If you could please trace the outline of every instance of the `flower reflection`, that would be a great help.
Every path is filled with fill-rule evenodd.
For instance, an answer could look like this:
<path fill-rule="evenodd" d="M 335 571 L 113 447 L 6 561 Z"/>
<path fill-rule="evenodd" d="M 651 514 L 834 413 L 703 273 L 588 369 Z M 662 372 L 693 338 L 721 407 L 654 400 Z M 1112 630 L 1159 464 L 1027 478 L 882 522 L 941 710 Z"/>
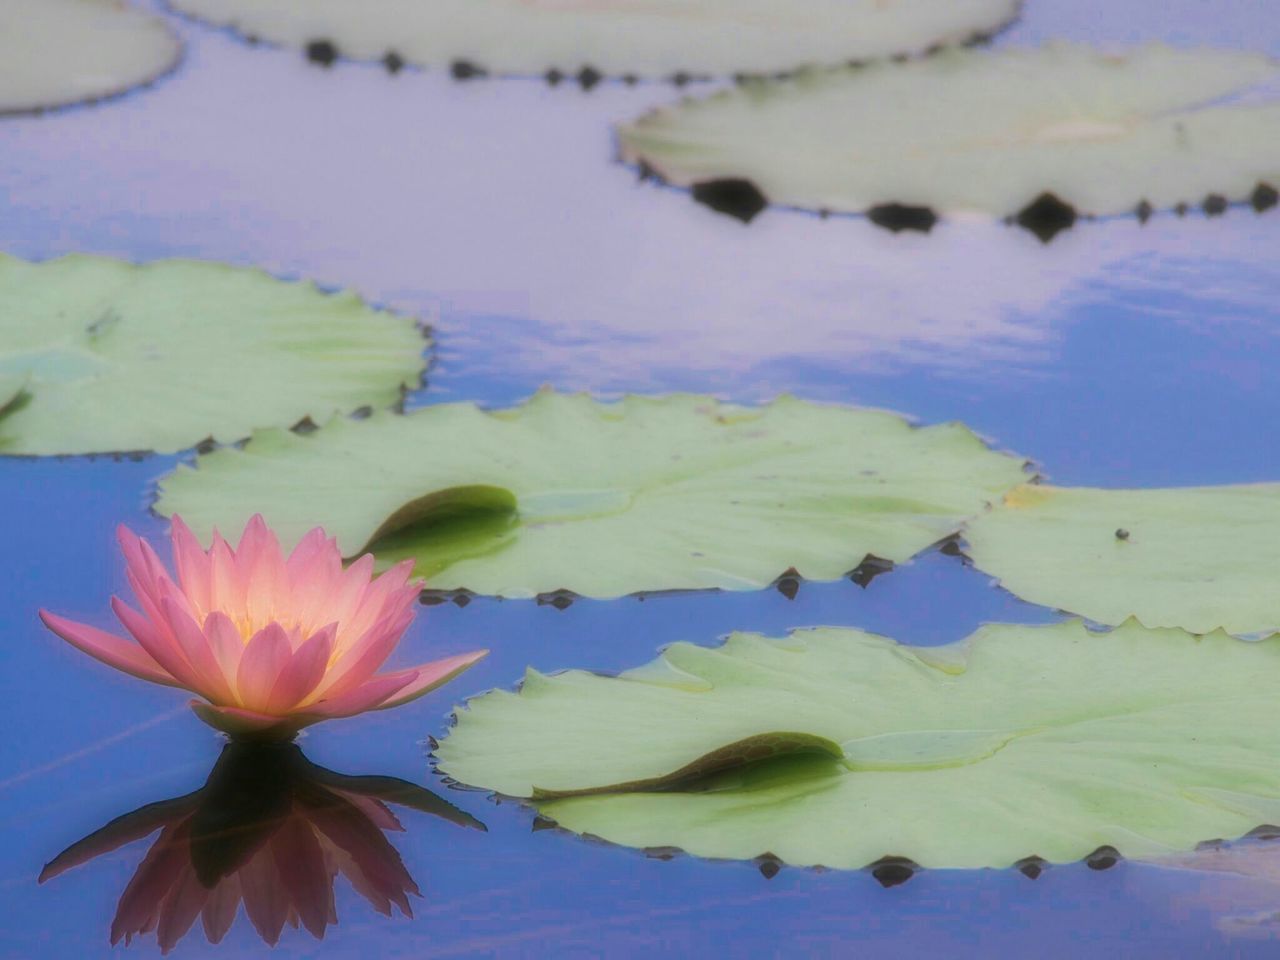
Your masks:
<path fill-rule="evenodd" d="M 409 897 L 422 895 L 385 832 L 403 830 L 389 803 L 428 813 L 457 825 L 484 830 L 483 824 L 423 787 L 387 776 L 343 776 L 309 762 L 295 744 L 228 743 L 203 787 L 195 793 L 146 805 L 118 818 L 64 850 L 42 870 L 40 883 L 160 829 L 158 836 L 121 895 L 109 934 L 112 944 L 154 931 L 161 950 L 168 953 L 200 917 L 207 940 L 216 944 L 227 934 L 241 906 L 263 941 L 275 946 L 286 924 L 305 927 L 318 940 L 337 919 L 333 886 L 339 873 L 379 912 L 389 917 L 397 907 L 404 916 L 413 916 Z"/>

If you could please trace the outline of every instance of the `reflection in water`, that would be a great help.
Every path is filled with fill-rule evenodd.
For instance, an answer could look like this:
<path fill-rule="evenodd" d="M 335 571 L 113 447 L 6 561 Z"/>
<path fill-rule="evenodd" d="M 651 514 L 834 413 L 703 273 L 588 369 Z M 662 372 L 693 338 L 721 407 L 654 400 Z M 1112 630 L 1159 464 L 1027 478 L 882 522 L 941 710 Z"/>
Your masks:
<path fill-rule="evenodd" d="M 1156 866 L 1167 869 L 1193 872 L 1202 879 L 1195 894 L 1179 898 L 1208 908 L 1213 912 L 1215 928 L 1228 936 L 1255 939 L 1280 939 L 1280 842 L 1280 828 L 1265 824 L 1248 837 L 1232 843 L 1208 843 L 1191 853 L 1172 855 L 1150 861 Z"/>
<path fill-rule="evenodd" d="M 153 931 L 163 952 L 171 949 L 201 916 L 207 940 L 217 944 L 229 930 L 241 905 L 263 941 L 275 946 L 286 922 L 322 939 L 328 925 L 337 923 L 333 885 L 339 873 L 380 913 L 391 917 L 393 905 L 412 917 L 408 895 L 420 896 L 419 889 L 384 832 L 404 830 L 388 803 L 435 815 L 460 826 L 484 829 L 483 824 L 426 789 L 394 777 L 342 775 L 310 763 L 296 745 L 227 744 L 202 789 L 177 798 L 155 802 L 117 818 L 60 853 L 41 872 L 40 883 L 158 830 L 159 834 L 120 897 L 109 935 L 113 945 Z"/>

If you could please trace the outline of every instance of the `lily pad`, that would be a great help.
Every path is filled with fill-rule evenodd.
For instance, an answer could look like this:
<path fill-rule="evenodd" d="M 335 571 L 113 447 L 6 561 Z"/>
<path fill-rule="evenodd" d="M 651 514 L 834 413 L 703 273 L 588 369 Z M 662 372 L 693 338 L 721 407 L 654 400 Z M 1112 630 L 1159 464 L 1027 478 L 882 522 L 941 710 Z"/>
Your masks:
<path fill-rule="evenodd" d="M 0 255 L 0 393 L 21 382 L 17 403 L 0 403 L 0 454 L 48 455 L 150 450 L 168 454 L 210 438 L 223 443 L 243 439 L 256 427 L 293 425 L 308 417 L 318 420 L 366 406 L 385 407 L 398 401 L 404 386 L 417 383 L 425 367 L 423 334 L 412 320 L 377 312 L 351 293 L 324 294 L 311 284 L 279 281 L 262 272 L 197 261 L 172 260 L 141 266 L 101 257 L 71 256 L 38 264 Z"/>
<path fill-rule="evenodd" d="M 363 421 L 338 419 L 306 437 L 279 430 L 258 432 L 244 448 L 216 450 L 161 480 L 158 512 L 179 515 L 201 536 L 235 527 L 260 511 L 284 540 L 295 541 L 317 523 L 325 527 L 348 557 L 371 548 L 383 564 L 413 556 L 429 587 L 521 598 L 563 589 L 598 598 L 661 589 L 759 589 L 788 570 L 814 580 L 837 580 L 870 555 L 899 563 L 948 535 L 1026 476 L 1021 459 L 994 452 L 962 424 L 917 428 L 893 414 L 810 403 L 787 397 L 757 408 L 726 405 L 704 396 L 629 397 L 616 404 L 544 391 L 523 406 L 487 413 L 470 404 L 438 404 L 401 416 L 375 416 Z"/>
<path fill-rule="evenodd" d="M 781 81 L 758 81 L 703 99 L 658 110 L 619 129 L 622 157 L 670 183 L 690 187 L 712 206 L 721 199 L 746 220 L 751 207 L 732 203 L 731 190 L 756 192 L 757 202 L 862 214 L 895 229 L 929 229 L 935 217 L 973 212 L 1015 219 L 1044 236 L 1084 215 L 1121 214 L 1212 202 L 1213 208 L 1250 197 L 1261 182 L 1280 183 L 1280 105 L 1204 105 L 1276 74 L 1278 63 L 1260 54 L 1147 46 L 1120 58 L 1080 46 L 1054 45 L 1032 50 L 950 51 L 915 62 L 812 72 Z"/>
<path fill-rule="evenodd" d="M 828 64 L 925 51 L 940 45 L 964 42 L 999 30 L 1017 16 L 1018 0 L 794 0 L 784 5 L 769 0 L 596 0 L 589 4 L 515 0 L 439 0 L 411 5 L 400 0 L 308 0 L 171 0 L 177 9 L 257 38 L 306 49 L 310 58 L 327 66 L 340 55 L 361 60 L 382 60 L 393 72 L 405 63 L 452 67 L 456 76 L 467 77 L 485 73 L 575 75 L 586 87 L 603 76 L 693 76 L 779 72 L 810 64 Z"/>
<path fill-rule="evenodd" d="M 150 82 L 171 70 L 182 57 L 183 44 L 163 20 L 132 8 L 119 0 L 6 0 L 0 7 L 0 115 L 31 112 L 114 96 Z"/>
<path fill-rule="evenodd" d="M 1004 588 L 1030 602 L 1066 610 L 1104 624 L 1118 624 L 1132 616 L 1147 626 L 1179 627 L 1197 634 L 1220 629 L 1239 636 L 1280 631 L 1280 483 L 1195 488 L 1116 490 L 1026 485 L 1008 494 L 1002 508 L 972 522 L 966 534 L 968 554 L 979 568 L 998 578 Z"/>
<path fill-rule="evenodd" d="M 860 869 L 889 855 L 938 868 L 1006 867 L 1032 855 L 1050 862 L 1076 861 L 1105 846 L 1135 858 L 1190 848 L 1205 838 L 1242 835 L 1280 808 L 1280 769 L 1275 762 L 1275 729 L 1280 720 L 1280 638 L 1249 644 L 1218 633 L 1203 637 L 1129 624 L 1109 633 L 1091 633 L 1079 621 L 1045 626 L 992 625 L 950 648 L 914 648 L 856 630 L 827 628 L 797 632 L 782 641 L 736 633 L 718 650 L 678 643 L 647 667 L 612 678 L 574 670 L 549 677 L 530 670 L 519 693 L 496 691 L 471 701 L 436 752 L 441 771 L 462 783 L 533 801 L 539 813 L 571 831 L 638 848 L 675 847 L 706 858 L 749 859 L 768 854 L 791 864 Z M 783 743 L 796 742 L 766 759 L 691 776 L 687 772 L 735 743 L 746 760 L 756 742 Z"/>

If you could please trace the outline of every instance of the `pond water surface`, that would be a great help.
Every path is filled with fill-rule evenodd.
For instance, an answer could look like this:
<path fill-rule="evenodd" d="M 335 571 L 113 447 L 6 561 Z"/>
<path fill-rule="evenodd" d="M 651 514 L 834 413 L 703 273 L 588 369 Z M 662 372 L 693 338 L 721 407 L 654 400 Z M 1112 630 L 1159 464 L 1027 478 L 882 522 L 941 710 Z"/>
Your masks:
<path fill-rule="evenodd" d="M 670 86 L 603 84 L 589 93 L 524 81 L 455 83 L 441 71 L 398 75 L 351 63 L 320 71 L 292 52 L 248 47 L 226 33 L 176 20 L 190 47 L 183 67 L 163 84 L 99 107 L 0 122 L 0 250 L 35 259 L 84 250 L 138 260 L 195 255 L 306 277 L 427 318 L 436 327 L 435 363 L 414 405 L 469 398 L 491 406 L 520 401 L 542 384 L 609 394 L 693 389 L 747 402 L 782 393 L 897 409 L 928 422 L 957 419 L 1031 459 L 1054 481 L 1119 487 L 1279 480 L 1280 213 L 1085 223 L 1044 246 L 1022 230 L 946 223 L 927 236 L 889 234 L 860 220 L 768 211 L 748 226 L 710 213 L 679 192 L 644 184 L 613 162 L 609 125 L 674 97 Z M 337 886 L 337 922 L 321 942 L 287 929 L 273 956 L 365 957 L 702 955 L 1151 957 L 1274 956 L 1273 927 L 1232 923 L 1230 916 L 1280 910 L 1280 889 L 1121 862 L 1108 870 L 1056 866 L 1033 880 L 1015 871 L 926 871 L 888 888 L 867 872 L 820 871 L 656 857 L 539 829 L 523 807 L 443 786 L 427 766 L 425 739 L 445 733 L 451 708 L 464 697 L 518 681 L 525 667 L 616 670 L 646 661 L 673 640 L 709 643 L 734 628 L 772 633 L 814 624 L 859 626 L 917 644 L 956 641 L 985 621 L 1047 622 L 1057 615 L 1014 599 L 954 557 L 933 551 L 869 584 L 802 584 L 794 600 L 775 590 L 550 605 L 485 599 L 426 607 L 398 654 L 407 663 L 487 645 L 492 656 L 451 686 L 403 709 L 318 727 L 300 741 L 310 760 L 340 773 L 395 776 L 428 786 L 488 826 L 484 833 L 408 810 L 393 841 L 422 891 L 412 918 L 383 919 L 343 882 Z M 0 955 L 18 958 L 105 957 L 114 906 L 148 845 L 139 842 L 39 886 L 40 867 L 68 844 L 120 813 L 200 788 L 222 747 L 175 693 L 111 674 L 43 632 L 34 614 L 40 605 L 103 624 L 106 595 L 127 590 L 112 533 L 118 522 L 158 539 L 166 526 L 147 511 L 153 482 L 181 458 L 0 460 L 0 524 L 8 569 L 0 582 L 0 831 Z M 1280 51 L 1280 21 L 1257 2 L 1028 2 L 1022 19 L 998 44 L 1030 44 L 1055 36 L 1115 45 L 1153 38 Z M 196 925 L 172 955 L 261 956 L 266 949 L 243 917 L 215 948 Z M 151 956 L 153 938 L 127 948 Z"/>

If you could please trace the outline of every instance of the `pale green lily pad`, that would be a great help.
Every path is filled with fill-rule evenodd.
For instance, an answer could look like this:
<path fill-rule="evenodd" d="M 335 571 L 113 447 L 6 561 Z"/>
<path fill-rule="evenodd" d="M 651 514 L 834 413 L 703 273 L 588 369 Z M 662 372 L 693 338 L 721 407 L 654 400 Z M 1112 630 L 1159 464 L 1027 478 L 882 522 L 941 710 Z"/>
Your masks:
<path fill-rule="evenodd" d="M 613 678 L 577 671 L 550 676 L 529 672 L 519 693 L 499 691 L 471 700 L 436 753 L 441 771 L 462 783 L 533 801 L 539 812 L 568 830 L 636 848 L 674 847 L 705 858 L 750 859 L 769 853 L 790 864 L 857 869 L 891 855 L 938 868 L 1006 867 L 1032 855 L 1054 863 L 1078 860 L 1106 845 L 1135 858 L 1189 849 L 1205 838 L 1240 836 L 1280 811 L 1280 768 L 1275 759 L 1275 731 L 1280 720 L 1280 638 L 1248 644 L 1219 633 L 1202 637 L 1128 624 L 1110 633 L 1093 633 L 1072 622 L 1047 626 L 988 626 L 954 649 L 913 648 L 855 630 L 828 628 L 797 632 L 783 641 L 736 633 L 718 650 L 676 643 L 649 667 Z M 689 779 L 680 774 L 729 746 L 801 737 L 788 755 Z"/>
<path fill-rule="evenodd" d="M 434 0 L 415 4 L 396 0 L 306 0 L 170 0 L 177 9 L 250 36 L 309 50 L 314 59 L 327 64 L 336 56 L 432 66 L 467 65 L 469 71 L 530 75 L 552 70 L 571 76 L 588 67 L 598 75 L 657 76 L 779 72 L 803 66 L 922 52 L 940 45 L 961 43 L 999 30 L 1017 15 L 1019 0 L 792 0 L 784 5 L 771 0 L 593 0 L 589 3 L 531 2 L 527 0 Z"/>
<path fill-rule="evenodd" d="M 1220 629 L 1242 636 L 1280 630 L 1280 483 L 1196 488 L 1114 490 L 1027 485 L 1006 496 L 1003 507 L 973 521 L 966 534 L 967 552 L 977 567 L 997 578 L 1004 588 L 1030 602 L 1065 610 L 1104 624 L 1119 624 L 1132 616 L 1151 627 L 1178 627 L 1198 634 Z"/>
<path fill-rule="evenodd" d="M 368 406 L 386 407 L 399 401 L 404 387 L 417 384 L 425 367 L 423 334 L 414 321 L 374 310 L 351 293 L 325 294 L 309 283 L 283 282 L 258 271 L 199 261 L 173 260 L 139 266 L 104 257 L 72 256 L 35 264 L 0 254 L 0 394 L 6 383 L 23 383 L 20 401 L 0 408 L 0 454 L 45 455 L 132 451 L 175 452 L 208 439 L 234 443 L 260 427 L 291 426 L 307 418 L 320 420 Z"/>
<path fill-rule="evenodd" d="M 1261 182 L 1280 183 L 1280 105 L 1203 105 L 1275 75 L 1280 65 L 1262 54 L 1147 46 L 1118 58 L 1084 46 L 1054 45 L 1032 50 L 950 51 L 917 62 L 815 72 L 780 81 L 759 81 L 703 99 L 663 108 L 619 129 L 622 156 L 670 183 L 685 186 L 746 179 L 770 202 L 810 209 L 873 214 L 892 226 L 895 205 L 943 216 L 975 212 L 994 216 L 1035 215 L 1042 218 L 1129 213 L 1144 203 L 1150 210 L 1200 204 L 1213 194 L 1230 201 L 1247 199 Z"/>
<path fill-rule="evenodd" d="M 162 19 L 132 8 L 121 0 L 5 0 L 0 5 L 0 115 L 30 112 L 113 96 L 153 80 L 172 69 L 182 56 L 182 43 Z"/>
<path fill-rule="evenodd" d="M 663 589 L 759 589 L 790 569 L 813 580 L 837 580 L 869 555 L 899 563 L 957 530 L 962 522 L 1026 478 L 1022 460 L 995 452 L 958 423 L 918 429 L 894 414 L 781 399 L 759 408 L 729 406 L 703 396 L 629 397 L 616 404 L 543 391 L 524 406 L 487 413 L 469 404 L 436 405 L 401 416 L 375 416 L 365 421 L 338 420 L 305 437 L 282 431 L 261 431 L 241 450 L 218 450 L 161 480 L 158 512 L 181 515 L 199 534 L 236 529 L 257 511 L 290 543 L 314 525 L 323 525 L 349 557 L 371 547 L 382 562 L 413 556 L 430 587 L 522 598 L 562 589 L 596 598 Z M 395 514 L 419 523 L 389 535 L 387 520 Z"/>

